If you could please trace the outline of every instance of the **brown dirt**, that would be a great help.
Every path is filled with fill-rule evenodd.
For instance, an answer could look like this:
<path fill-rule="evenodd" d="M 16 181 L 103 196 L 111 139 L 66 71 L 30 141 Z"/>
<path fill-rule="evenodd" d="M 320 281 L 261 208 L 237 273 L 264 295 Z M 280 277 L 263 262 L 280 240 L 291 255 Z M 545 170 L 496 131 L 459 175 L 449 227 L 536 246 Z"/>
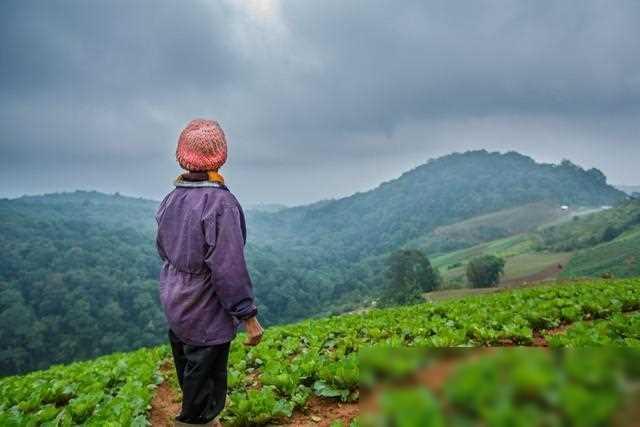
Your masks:
<path fill-rule="evenodd" d="M 574 284 L 579 281 L 584 282 L 585 278 L 575 279 L 561 279 L 556 276 L 563 270 L 555 264 L 542 271 L 528 276 L 522 276 L 500 282 L 499 286 L 490 288 L 471 288 L 447 289 L 433 291 L 422 294 L 426 301 L 435 302 L 461 298 L 472 295 L 477 295 L 488 294 L 511 291 L 515 289 L 526 288 L 533 288 L 541 286 L 548 285 L 549 281 L 553 280 L 554 286 L 561 286 Z"/>
<path fill-rule="evenodd" d="M 249 380 L 248 382 L 249 384 L 248 388 L 251 389 L 259 389 L 263 386 L 260 382 L 260 371 L 256 369 L 251 373 L 247 375 L 247 376 Z"/>
<path fill-rule="evenodd" d="M 536 347 L 548 347 L 549 345 L 544 336 L 539 334 L 538 335 L 534 335 L 531 346 Z"/>
<path fill-rule="evenodd" d="M 534 331 L 534 334 L 532 346 L 539 347 L 548 347 L 549 345 L 546 339 L 545 335 L 550 335 L 563 334 L 567 328 L 571 327 L 571 324 L 565 324 L 554 328 L 537 331 Z"/>
<path fill-rule="evenodd" d="M 346 427 L 351 421 L 359 415 L 359 403 L 341 403 L 332 399 L 318 397 L 313 395 L 302 410 L 298 410 L 294 412 L 293 416 L 282 425 L 289 427 L 300 427 L 307 426 L 328 427 L 334 421 L 341 420 Z"/>
<path fill-rule="evenodd" d="M 518 277 L 511 279 L 503 281 L 500 284 L 501 287 L 511 287 L 519 285 L 535 283 L 556 279 L 558 275 L 562 272 L 563 268 L 562 264 L 553 264 L 543 270 L 533 274 L 525 276 Z"/>
<path fill-rule="evenodd" d="M 179 414 L 181 407 L 180 399 L 167 381 L 165 380 L 156 388 L 156 392 L 151 404 L 150 421 L 152 427 L 172 427 L 174 424 L 174 417 Z M 169 361 L 164 361 L 160 368 L 162 374 L 166 378 L 168 372 L 173 369 L 173 364 Z"/>

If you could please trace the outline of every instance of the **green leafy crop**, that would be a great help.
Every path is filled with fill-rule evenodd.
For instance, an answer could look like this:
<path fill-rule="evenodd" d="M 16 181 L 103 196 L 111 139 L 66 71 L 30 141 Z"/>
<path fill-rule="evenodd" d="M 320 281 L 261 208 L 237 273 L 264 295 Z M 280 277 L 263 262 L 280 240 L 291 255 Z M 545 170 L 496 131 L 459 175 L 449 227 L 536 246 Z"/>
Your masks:
<path fill-rule="evenodd" d="M 378 374 L 400 377 L 422 366 L 420 351 L 435 347 L 464 347 L 512 345 L 530 345 L 544 335 L 552 345 L 571 346 L 614 344 L 627 347 L 638 345 L 638 315 L 633 313 L 640 309 L 640 279 L 582 281 L 522 289 L 435 303 L 429 303 L 308 320 L 295 324 L 268 328 L 260 345 L 253 348 L 242 346 L 242 335 L 232 344 L 229 359 L 229 398 L 221 419 L 225 424 L 243 426 L 278 422 L 289 417 L 296 408 L 303 407 L 311 396 L 345 402 L 358 401 L 361 386 L 375 381 Z M 170 357 L 167 346 L 124 354 L 114 354 L 91 361 L 0 379 L 0 425 L 147 425 L 149 404 L 156 384 L 162 380 L 158 367 L 161 361 Z M 534 407 L 509 407 L 505 402 L 508 396 L 539 401 L 549 405 L 566 404 L 555 418 L 579 422 L 582 415 L 595 419 L 607 415 L 618 400 L 604 399 L 598 405 L 587 405 L 580 387 L 586 380 L 608 391 L 617 386 L 608 379 L 602 363 L 584 367 L 585 361 L 565 359 L 563 363 L 563 377 L 547 371 L 557 362 L 544 355 L 531 355 L 530 363 L 536 367 L 534 371 L 519 369 L 507 360 L 498 359 L 461 370 L 453 386 L 447 387 L 448 401 L 497 425 L 508 425 L 511 419 L 527 420 L 539 415 Z M 413 401 L 431 401 L 422 394 L 403 396 L 401 400 L 410 406 Z M 576 372 L 589 372 L 580 382 L 565 380 Z M 573 323 L 562 335 L 545 333 L 552 328 L 563 327 Z M 510 387 L 496 386 L 502 384 L 505 370 L 509 373 Z M 403 349 L 405 357 L 393 359 L 393 349 Z M 434 414 L 433 425 L 439 425 L 439 418 Z"/>
<path fill-rule="evenodd" d="M 167 354 L 166 346 L 153 349 L 143 349 L 130 353 L 118 353 L 85 362 L 79 362 L 64 366 L 56 366 L 44 371 L 37 371 L 26 375 L 3 378 L 0 382 L 0 426 L 19 426 L 126 425 L 147 425 L 146 416 L 155 387 L 161 380 L 158 371 L 158 364 Z"/>

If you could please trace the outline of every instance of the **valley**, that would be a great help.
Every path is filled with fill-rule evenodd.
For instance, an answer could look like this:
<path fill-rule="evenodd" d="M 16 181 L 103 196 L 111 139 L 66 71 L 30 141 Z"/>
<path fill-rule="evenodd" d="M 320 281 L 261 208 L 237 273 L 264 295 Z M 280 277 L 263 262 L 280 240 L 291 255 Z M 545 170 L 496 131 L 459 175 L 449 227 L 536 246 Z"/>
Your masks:
<path fill-rule="evenodd" d="M 504 258 L 506 264 L 501 286 L 510 287 L 533 281 L 608 274 L 619 278 L 632 275 L 637 247 L 632 219 L 637 210 L 633 203 L 624 204 L 628 196 L 606 184 L 606 178 L 597 170 L 587 171 L 567 161 L 560 165 L 546 165 L 514 152 L 505 154 L 476 151 L 437 158 L 375 189 L 348 197 L 295 207 L 260 205 L 246 213 L 249 232 L 246 255 L 254 286 L 261 318 L 267 326 L 355 311 L 373 306 L 384 290 L 388 256 L 399 250 L 416 249 L 425 254 L 442 277 L 442 290 L 466 288 L 465 265 L 476 256 L 491 254 Z M 90 359 L 105 354 L 159 344 L 164 341 L 164 321 L 157 295 L 158 260 L 154 245 L 154 215 L 158 202 L 95 192 L 75 192 L 0 200 L 0 242 L 4 255 L 0 260 L 0 318 L 8 331 L 3 342 L 7 357 L 0 359 L 0 372 L 5 375 L 45 368 L 51 364 Z M 614 225 L 605 242 L 600 239 L 610 223 Z M 624 207 L 602 211 L 602 206 L 619 206 Z"/>

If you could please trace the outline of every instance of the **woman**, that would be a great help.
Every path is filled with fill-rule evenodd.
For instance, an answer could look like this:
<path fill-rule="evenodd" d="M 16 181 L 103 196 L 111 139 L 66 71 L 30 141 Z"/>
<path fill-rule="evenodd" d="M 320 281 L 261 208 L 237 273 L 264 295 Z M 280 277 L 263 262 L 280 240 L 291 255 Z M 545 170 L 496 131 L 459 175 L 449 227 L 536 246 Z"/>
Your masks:
<path fill-rule="evenodd" d="M 179 176 L 172 191 L 163 199 L 156 216 L 158 225 L 157 240 L 158 253 L 164 262 L 160 275 L 160 296 L 169 327 L 169 337 L 178 378 L 183 394 L 182 411 L 176 419 L 176 425 L 213 425 L 214 418 L 224 409 L 227 383 L 227 363 L 230 343 L 234 338 L 240 322 L 244 322 L 248 337 L 246 345 L 257 345 L 264 331 L 256 318 L 257 312 L 243 251 L 246 238 L 246 230 L 243 212 L 238 202 L 226 186 L 218 170 L 227 159 L 227 145 L 224 132 L 216 121 L 198 119 L 190 122 L 180 135 L 176 155 L 179 165 L 188 172 Z"/>

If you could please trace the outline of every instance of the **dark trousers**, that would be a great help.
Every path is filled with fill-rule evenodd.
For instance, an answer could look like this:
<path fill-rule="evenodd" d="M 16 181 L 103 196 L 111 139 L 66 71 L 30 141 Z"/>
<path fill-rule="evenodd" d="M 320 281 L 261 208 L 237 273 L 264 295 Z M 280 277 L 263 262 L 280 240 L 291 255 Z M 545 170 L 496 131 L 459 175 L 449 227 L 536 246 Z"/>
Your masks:
<path fill-rule="evenodd" d="M 182 412 L 175 420 L 186 423 L 197 424 L 204 424 L 214 419 L 224 409 L 227 389 L 227 366 L 230 343 L 208 346 L 195 346 L 184 343 L 169 329 L 169 337 L 178 379 L 183 395 Z"/>

